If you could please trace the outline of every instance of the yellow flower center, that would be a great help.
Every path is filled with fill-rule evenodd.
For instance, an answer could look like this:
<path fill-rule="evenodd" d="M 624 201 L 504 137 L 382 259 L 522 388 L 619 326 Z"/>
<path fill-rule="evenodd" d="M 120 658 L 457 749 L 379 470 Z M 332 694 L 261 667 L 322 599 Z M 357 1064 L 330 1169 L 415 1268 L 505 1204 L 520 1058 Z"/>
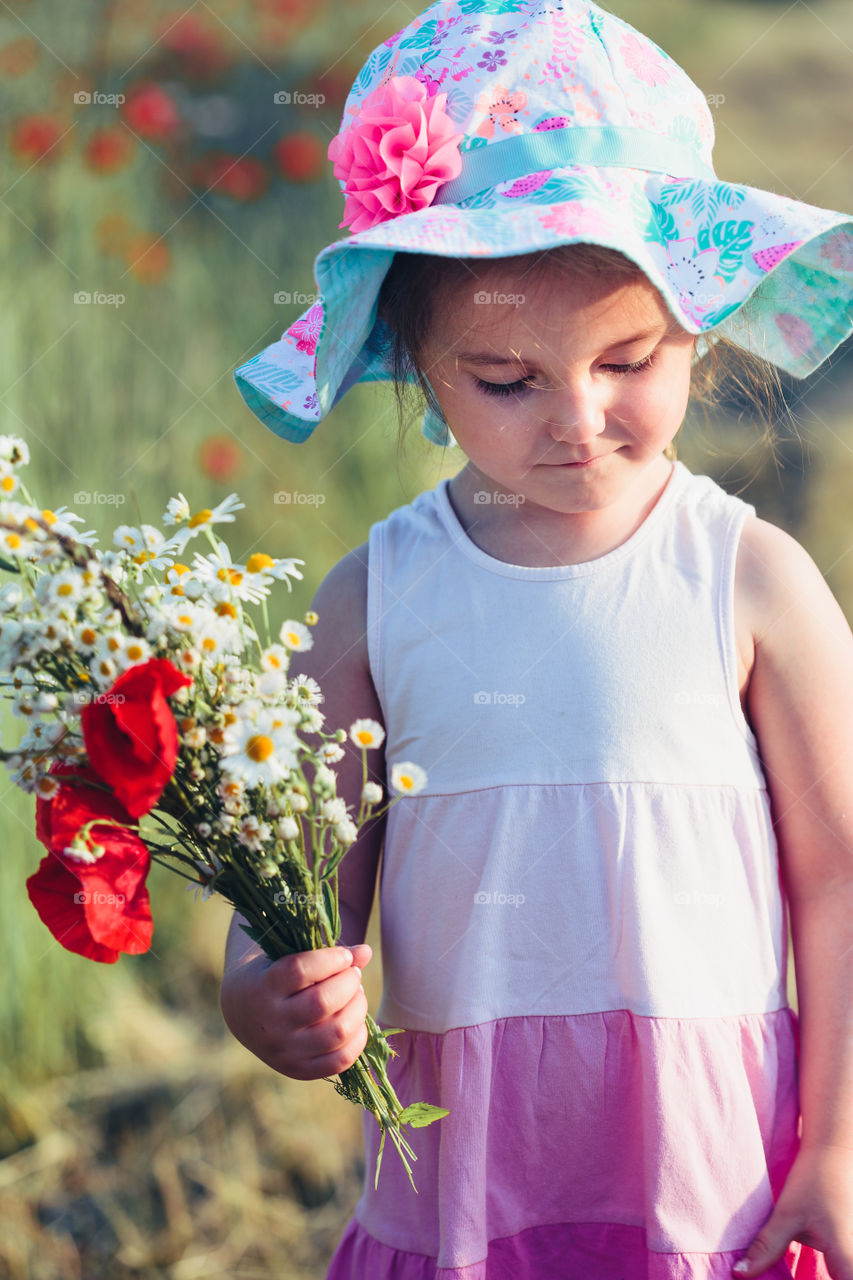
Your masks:
<path fill-rule="evenodd" d="M 132 558 L 135 564 L 141 565 L 154 558 L 154 553 L 144 550 L 133 557 Z"/>
<path fill-rule="evenodd" d="M 286 637 L 292 647 L 296 648 L 300 647 L 302 641 L 300 636 L 294 632 L 287 632 Z"/>
<path fill-rule="evenodd" d="M 171 587 L 170 593 L 178 596 L 182 596 L 185 594 L 183 588 L 179 585 L 175 585 Z"/>
<path fill-rule="evenodd" d="M 176 573 L 180 575 L 186 573 L 190 571 L 188 566 L 179 563 L 175 563 L 170 571 Z"/>
<path fill-rule="evenodd" d="M 141 660 L 144 656 L 144 650 L 142 646 L 136 643 L 132 643 L 127 646 L 127 656 L 133 661 Z"/>
<path fill-rule="evenodd" d="M 15 477 L 11 475 L 7 475 L 2 478 L 2 488 L 6 491 L 12 491 L 15 486 Z"/>
<path fill-rule="evenodd" d="M 189 523 L 189 527 L 194 528 L 210 520 L 212 513 L 210 509 L 202 509 L 190 518 Z"/>
<path fill-rule="evenodd" d="M 108 647 L 112 652 L 118 651 L 121 647 L 121 642 L 119 638 L 115 636 L 110 636 L 107 641 Z"/>
<path fill-rule="evenodd" d="M 220 616 L 228 616 L 232 618 L 237 618 L 237 611 L 234 605 L 229 602 L 219 602 L 214 611 Z"/>
<path fill-rule="evenodd" d="M 400 774 L 398 777 L 398 784 L 405 790 L 411 789 L 414 784 L 414 780 L 412 776 L 407 774 Z"/>
<path fill-rule="evenodd" d="M 270 667 L 276 669 L 281 667 L 281 663 L 277 655 L 273 654 L 268 654 L 267 659 Z"/>
<path fill-rule="evenodd" d="M 189 615 L 178 615 L 178 620 L 181 624 L 189 626 L 192 624 L 192 617 Z"/>
<path fill-rule="evenodd" d="M 205 637 L 201 643 L 201 648 L 207 652 L 215 652 L 217 645 L 216 640 L 212 637 Z"/>
<path fill-rule="evenodd" d="M 254 553 L 249 558 L 246 565 L 248 573 L 255 573 L 260 572 L 265 568 L 273 567 L 275 562 L 270 556 L 265 553 Z"/>
<path fill-rule="evenodd" d="M 366 746 L 371 744 L 374 740 L 374 735 L 368 730 L 361 729 L 356 735 L 357 738 L 360 744 Z"/>
<path fill-rule="evenodd" d="M 97 633 L 92 627 L 84 627 L 80 633 L 80 639 L 83 644 L 88 646 L 95 644 L 97 637 Z"/>
<path fill-rule="evenodd" d="M 42 519 L 49 525 L 56 522 L 57 518 L 54 512 L 49 509 L 43 509 L 41 512 Z"/>
<path fill-rule="evenodd" d="M 268 735 L 258 734 L 251 737 L 248 742 L 246 748 L 246 755 L 252 760 L 257 763 L 265 761 L 274 752 L 274 745 L 272 740 Z"/>
<path fill-rule="evenodd" d="M 7 546 L 12 549 L 16 549 L 21 546 L 22 540 L 17 533 L 10 532 L 6 535 L 5 540 Z"/>
<path fill-rule="evenodd" d="M 73 585 L 69 583 L 63 583 L 58 587 L 57 594 L 59 596 L 69 596 L 73 594 Z"/>

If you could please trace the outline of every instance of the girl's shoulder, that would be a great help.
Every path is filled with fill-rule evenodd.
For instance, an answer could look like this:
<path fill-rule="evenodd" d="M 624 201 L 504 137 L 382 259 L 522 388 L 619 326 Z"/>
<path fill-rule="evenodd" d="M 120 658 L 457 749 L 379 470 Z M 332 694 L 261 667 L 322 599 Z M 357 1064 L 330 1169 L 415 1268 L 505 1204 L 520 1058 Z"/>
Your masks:
<path fill-rule="evenodd" d="M 791 608 L 792 603 L 817 592 L 826 608 L 827 600 L 838 607 L 817 565 L 804 547 L 784 529 L 756 516 L 748 515 L 744 521 L 739 541 L 735 573 L 735 594 L 738 611 L 757 641 L 775 622 L 781 613 Z"/>

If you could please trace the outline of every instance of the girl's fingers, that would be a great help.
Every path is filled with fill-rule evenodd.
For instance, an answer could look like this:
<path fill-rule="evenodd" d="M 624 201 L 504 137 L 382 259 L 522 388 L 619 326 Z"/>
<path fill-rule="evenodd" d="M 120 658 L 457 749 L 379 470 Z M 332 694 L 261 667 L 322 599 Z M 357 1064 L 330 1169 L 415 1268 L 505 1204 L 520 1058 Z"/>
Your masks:
<path fill-rule="evenodd" d="M 290 997 L 324 980 L 353 966 L 353 961 L 349 950 L 341 945 L 291 954 L 275 961 L 265 970 L 264 981 L 270 994 L 280 997 Z"/>

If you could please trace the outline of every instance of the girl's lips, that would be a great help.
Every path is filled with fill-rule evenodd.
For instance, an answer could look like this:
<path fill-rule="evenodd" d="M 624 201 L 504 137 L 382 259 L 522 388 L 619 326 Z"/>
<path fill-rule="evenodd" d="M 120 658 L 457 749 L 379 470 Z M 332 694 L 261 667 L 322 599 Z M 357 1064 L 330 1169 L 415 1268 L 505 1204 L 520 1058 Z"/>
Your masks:
<path fill-rule="evenodd" d="M 548 464 L 554 466 L 571 468 L 576 467 L 583 467 L 591 465 L 607 455 L 596 455 L 595 457 L 579 462 L 574 462 L 558 464 Z"/>

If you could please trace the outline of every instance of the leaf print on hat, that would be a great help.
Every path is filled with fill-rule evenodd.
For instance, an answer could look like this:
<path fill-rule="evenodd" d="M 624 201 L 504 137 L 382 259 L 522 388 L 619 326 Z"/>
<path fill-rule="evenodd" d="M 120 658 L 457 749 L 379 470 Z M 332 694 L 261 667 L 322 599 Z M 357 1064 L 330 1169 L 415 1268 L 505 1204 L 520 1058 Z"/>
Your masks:
<path fill-rule="evenodd" d="M 498 84 L 491 99 L 488 93 L 481 94 L 476 105 L 477 111 L 486 111 L 489 117 L 481 123 L 476 132 L 479 136 L 490 138 L 494 136 L 496 123 L 505 133 L 516 134 L 523 132 L 516 114 L 526 106 L 527 96 L 522 89 L 510 94 L 504 85 Z"/>
<path fill-rule="evenodd" d="M 819 256 L 837 269 L 853 272 L 853 235 L 848 230 L 843 230 L 830 238 L 820 246 Z"/>

